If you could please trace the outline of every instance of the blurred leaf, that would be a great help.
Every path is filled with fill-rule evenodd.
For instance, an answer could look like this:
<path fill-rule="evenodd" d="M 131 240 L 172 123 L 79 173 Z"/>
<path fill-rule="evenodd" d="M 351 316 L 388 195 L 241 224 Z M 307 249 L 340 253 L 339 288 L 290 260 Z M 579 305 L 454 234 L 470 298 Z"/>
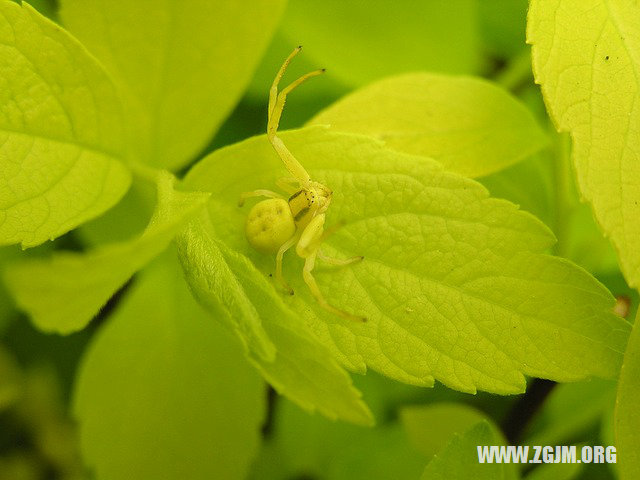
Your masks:
<path fill-rule="evenodd" d="M 403 407 L 400 411 L 400 420 L 409 437 L 412 446 L 420 451 L 429 458 L 444 449 L 454 434 L 462 435 L 477 423 L 486 419 L 486 415 L 475 408 L 459 403 L 435 403 L 428 405 L 418 405 Z M 492 428 L 497 429 L 493 424 Z"/>
<path fill-rule="evenodd" d="M 478 2 L 480 26 L 485 48 L 492 54 L 504 59 L 508 59 L 519 53 L 523 48 L 525 39 L 526 19 L 528 4 L 527 0 L 482 0 Z"/>
<path fill-rule="evenodd" d="M 340 258 L 363 254 L 366 260 L 344 269 L 318 268 L 317 279 L 323 294 L 337 306 L 368 318 L 366 323 L 346 321 L 321 310 L 301 279 L 302 261 L 291 254 L 285 259 L 284 274 L 297 294 L 284 296 L 267 283 L 266 274 L 273 271 L 274 259 L 252 250 L 243 235 L 246 211 L 236 207 L 240 192 L 272 187 L 285 170 L 264 135 L 214 152 L 190 170 L 184 183 L 191 188 L 213 192 L 209 207 L 211 244 L 225 242 L 244 269 L 236 278 L 265 326 L 272 318 L 291 317 L 307 323 L 342 363 L 362 373 L 368 366 L 392 378 L 417 385 L 432 386 L 434 378 L 457 390 L 472 392 L 478 389 L 499 393 L 515 393 L 524 390 L 524 374 L 567 381 L 594 375 L 616 376 L 630 326 L 610 311 L 615 301 L 609 292 L 591 276 L 568 261 L 539 253 L 553 243 L 553 236 L 538 220 L 507 202 L 490 198 L 479 183 L 445 171 L 434 161 L 389 150 L 370 137 L 332 132 L 322 127 L 281 133 L 282 139 L 316 178 L 334 190 L 326 224 L 342 220 L 347 224 L 322 246 L 325 254 Z M 209 262 L 198 252 L 184 265 L 187 272 Z M 216 281 L 229 284 L 224 276 Z"/>
<path fill-rule="evenodd" d="M 74 38 L 26 4 L 19 5 L 4 0 L 0 6 L 0 114 L 0 245 L 19 243 L 25 248 L 34 246 L 61 235 L 110 208 L 126 193 L 130 182 L 130 173 L 121 162 L 125 156 L 126 145 L 122 128 L 124 121 L 120 100 L 110 80 L 101 67 Z"/>
<path fill-rule="evenodd" d="M 518 479 L 512 464 L 495 463 L 479 464 L 477 446 L 487 446 L 504 444 L 497 432 L 486 421 L 482 421 L 462 435 L 456 435 L 442 452 L 434 457 L 427 466 L 421 480 L 463 480 L 472 479 L 477 480 Z"/>
<path fill-rule="evenodd" d="M 250 2 L 193 0 L 185 6 L 172 1 L 140 0 L 133 2 L 126 0 L 62 0 L 61 16 L 64 22 L 110 70 L 123 88 L 129 110 L 130 125 L 140 160 L 156 166 L 175 169 L 185 165 L 202 149 L 240 98 L 277 24 L 284 6 L 284 0 L 254 0 Z"/>
<path fill-rule="evenodd" d="M 427 459 L 411 447 L 404 432 L 397 423 L 366 429 L 348 424 L 332 422 L 319 416 L 310 416 L 287 401 L 281 401 L 276 404 L 273 429 L 269 434 L 269 438 L 252 469 L 251 479 L 262 480 L 309 477 L 325 480 L 363 480 L 392 478 L 398 480 L 415 480 L 422 470 Z"/>
<path fill-rule="evenodd" d="M 273 387 L 304 408 L 311 411 L 317 410 L 332 419 L 338 418 L 360 424 L 371 424 L 373 419 L 369 410 L 360 397 L 360 393 L 353 387 L 349 376 L 317 340 L 299 317 L 286 307 L 271 286 L 248 260 L 216 239 L 210 220 L 204 214 L 199 222 L 193 222 L 178 238 L 179 251 L 186 278 L 195 296 L 205 308 L 237 334 L 245 347 L 251 361 Z M 261 317 L 256 309 L 257 305 L 261 307 Z"/>
<path fill-rule="evenodd" d="M 584 436 L 588 430 L 594 427 L 607 409 L 612 405 L 615 395 L 615 382 L 593 379 L 589 381 L 569 384 L 557 385 L 545 401 L 539 414 L 533 421 L 523 443 L 529 445 L 560 445 L 585 440 Z"/>
<path fill-rule="evenodd" d="M 637 316 L 624 359 L 620 376 L 616 402 L 615 423 L 616 441 L 618 457 L 618 466 L 621 480 L 631 480 L 640 478 L 640 451 L 638 447 L 640 443 L 640 411 L 638 407 L 638 398 L 640 398 L 640 312 Z"/>
<path fill-rule="evenodd" d="M 327 124 L 339 131 L 367 134 L 383 141 L 389 147 L 402 152 L 427 156 L 439 161 L 448 170 L 472 177 L 485 175 L 502 169 L 520 161 L 543 148 L 549 142 L 530 112 L 510 94 L 491 83 L 479 78 L 420 73 L 387 78 L 356 91 L 316 115 L 308 124 Z"/>
<path fill-rule="evenodd" d="M 595 215 L 605 234 L 610 237 L 619 254 L 622 269 L 631 287 L 640 287 L 640 223 L 636 221 L 640 216 L 640 171 L 637 153 L 640 149 L 640 111 L 637 107 L 640 96 L 640 5 L 634 1 L 602 2 L 598 0 L 533 0 L 530 5 L 527 41 L 533 45 L 532 54 L 536 82 L 540 83 L 547 106 L 558 130 L 571 133 L 573 141 L 573 159 L 581 193 L 592 205 Z"/>
<path fill-rule="evenodd" d="M 16 263 L 5 270 L 4 279 L 19 307 L 27 312 L 36 326 L 42 330 L 67 334 L 83 328 L 107 301 L 133 274 L 166 248 L 175 235 L 189 218 L 203 207 L 209 196 L 205 193 L 176 191 L 173 187 L 174 178 L 166 172 L 161 172 L 157 179 L 158 194 L 156 210 L 147 228 L 138 238 L 97 248 L 87 253 L 57 252 L 49 259 L 31 259 Z"/>
<path fill-rule="evenodd" d="M 302 44 L 315 64 L 327 67 L 337 79 L 350 86 L 359 86 L 384 76 L 411 71 L 422 71 L 426 70 L 451 73 L 476 73 L 480 66 L 477 2 L 473 0 L 431 0 L 419 2 L 402 1 L 394 2 L 392 6 L 387 2 L 379 1 L 353 0 L 348 2 L 337 0 L 299 0 L 290 2 L 284 16 L 281 28 L 282 34 L 295 45 Z"/>
<path fill-rule="evenodd" d="M 260 425 L 264 417 L 263 384 L 243 358 L 239 347 L 195 303 L 184 283 L 178 264 L 166 255 L 146 270 L 109 322 L 97 335 L 82 364 L 75 394 L 74 410 L 80 422 L 81 444 L 85 459 L 95 470 L 97 478 L 112 479 L 242 479 L 258 447 Z"/>
<path fill-rule="evenodd" d="M 10 406 L 19 398 L 21 391 L 21 376 L 16 361 L 10 353 L 0 343 L 0 413 Z"/>

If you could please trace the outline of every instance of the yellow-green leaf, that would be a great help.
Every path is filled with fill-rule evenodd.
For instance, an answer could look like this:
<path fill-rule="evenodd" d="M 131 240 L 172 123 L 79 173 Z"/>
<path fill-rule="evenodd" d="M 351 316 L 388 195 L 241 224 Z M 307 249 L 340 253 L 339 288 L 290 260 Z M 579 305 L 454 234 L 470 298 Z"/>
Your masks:
<path fill-rule="evenodd" d="M 74 38 L 26 4 L 21 5 L 5 0 L 0 1 L 0 245 L 21 243 L 23 247 L 32 247 L 61 235 L 110 208 L 124 195 L 130 184 L 130 173 L 121 162 L 126 156 L 126 143 L 123 128 L 124 118 L 120 99 L 110 79 L 102 68 Z"/>
<path fill-rule="evenodd" d="M 211 238 L 228 246 L 247 266 L 247 273 L 237 277 L 264 323 L 270 319 L 288 314 L 311 326 L 316 334 L 346 366 L 363 373 L 368 366 L 394 379 L 428 387 L 437 379 L 452 388 L 472 392 L 478 389 L 512 394 L 524 390 L 524 374 L 569 381 L 595 375 L 609 377 L 617 375 L 630 325 L 612 313 L 614 297 L 588 273 L 566 260 L 543 254 L 555 239 L 541 222 L 508 202 L 492 198 L 479 183 L 444 170 L 435 160 L 394 152 L 368 136 L 332 132 L 323 126 L 281 133 L 283 141 L 317 179 L 333 190 L 332 204 L 327 213 L 327 227 L 341 221 L 346 224 L 322 245 L 325 255 L 341 258 L 364 254 L 364 261 L 344 268 L 328 267 L 319 260 L 316 275 L 322 293 L 336 306 L 369 319 L 364 323 L 344 320 L 320 308 L 302 279 L 302 260 L 292 251 L 285 256 L 284 275 L 295 291 L 295 296 L 285 295 L 274 284 L 268 291 L 268 275 L 274 272 L 275 258 L 253 251 L 244 236 L 244 223 L 249 209 L 236 206 L 240 193 L 258 188 L 273 188 L 286 171 L 264 135 L 214 152 L 190 170 L 184 182 L 192 189 L 213 192 L 208 206 Z M 266 292 L 253 296 L 256 285 Z"/>
<path fill-rule="evenodd" d="M 58 252 L 48 259 L 35 259 L 19 262 L 7 268 L 4 275 L 6 285 L 14 297 L 18 306 L 27 312 L 37 327 L 43 330 L 66 334 L 83 328 L 116 291 L 138 270 L 165 249 L 186 221 L 205 204 L 210 195 L 204 193 L 175 191 L 173 187 L 174 177 L 163 171 L 158 177 L 158 202 L 153 216 L 145 231 L 137 238 L 127 241 L 103 246 L 86 253 Z"/>
<path fill-rule="evenodd" d="M 156 166 L 175 169 L 190 161 L 206 144 L 241 96 L 276 26 L 284 6 L 284 0 L 254 0 L 247 2 L 232 0 L 192 0 L 186 3 L 168 0 L 62 0 L 61 19 L 112 72 L 126 95 L 131 131 L 140 160 Z"/>
<path fill-rule="evenodd" d="M 93 340 L 82 363 L 74 397 L 74 411 L 79 421 L 81 446 L 85 460 L 99 479 L 140 479 L 239 480 L 244 478 L 258 445 L 265 408 L 264 384 L 243 357 L 240 347 L 194 301 L 184 281 L 174 255 L 165 255 L 143 272 L 114 314 Z"/>
<path fill-rule="evenodd" d="M 528 109 L 508 93 L 490 82 L 477 78 L 425 73 L 419 73 L 387 78 L 355 91 L 316 115 L 308 124 L 327 124 L 339 131 L 367 134 L 384 141 L 387 146 L 402 152 L 427 156 L 437 160 L 449 170 L 468 176 L 480 176 L 492 173 L 522 160 L 545 146 L 547 138 Z"/>
<path fill-rule="evenodd" d="M 605 234 L 610 237 L 619 255 L 621 268 L 629 284 L 634 287 L 640 286 L 640 161 L 640 34 L 640 5 L 634 0 L 532 0 L 529 9 L 527 41 L 533 45 L 532 54 L 535 79 L 541 86 L 547 107 L 558 130 L 570 132 L 573 140 L 573 159 L 581 194 L 592 205 L 595 216 Z"/>

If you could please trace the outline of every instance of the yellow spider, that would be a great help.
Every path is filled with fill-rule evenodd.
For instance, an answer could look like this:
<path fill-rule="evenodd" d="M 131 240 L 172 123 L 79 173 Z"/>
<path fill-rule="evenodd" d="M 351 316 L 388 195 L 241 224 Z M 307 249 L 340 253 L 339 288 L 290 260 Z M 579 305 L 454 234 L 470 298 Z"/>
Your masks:
<path fill-rule="evenodd" d="M 283 278 L 282 271 L 283 254 L 290 248 L 296 244 L 296 253 L 305 260 L 303 271 L 303 279 L 321 307 L 328 311 L 345 318 L 363 322 L 365 318 L 348 313 L 333 306 L 325 300 L 312 274 L 317 258 L 330 264 L 342 266 L 362 260 L 361 256 L 345 259 L 337 259 L 324 256 L 320 251 L 320 247 L 324 240 L 339 227 L 335 226 L 324 231 L 325 213 L 330 205 L 332 192 L 328 187 L 311 179 L 304 167 L 299 163 L 277 135 L 277 131 L 287 95 L 306 80 L 323 73 L 324 69 L 313 71 L 302 76 L 278 93 L 278 85 L 291 60 L 302 48 L 297 46 L 287 58 L 279 70 L 270 89 L 268 112 L 267 137 L 292 177 L 279 179 L 276 185 L 289 195 L 288 200 L 278 193 L 263 189 L 242 193 L 239 203 L 241 207 L 248 197 L 269 197 L 254 206 L 248 214 L 245 229 L 246 237 L 251 246 L 260 252 L 268 254 L 276 253 L 276 280 L 292 295 L 293 291 Z"/>

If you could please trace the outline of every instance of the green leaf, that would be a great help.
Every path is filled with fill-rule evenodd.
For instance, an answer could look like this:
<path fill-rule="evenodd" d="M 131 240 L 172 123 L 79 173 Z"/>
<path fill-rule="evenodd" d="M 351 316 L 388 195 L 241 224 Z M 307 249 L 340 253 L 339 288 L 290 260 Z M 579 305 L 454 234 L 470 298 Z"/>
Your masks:
<path fill-rule="evenodd" d="M 81 447 L 87 463 L 95 469 L 97 478 L 110 479 L 243 479 L 259 444 L 260 428 L 265 412 L 263 383 L 243 357 L 239 346 L 196 304 L 185 285 L 177 261 L 165 255 L 143 272 L 114 315 L 93 341 L 82 364 L 74 398 L 74 411 L 80 422 Z"/>
<path fill-rule="evenodd" d="M 162 171 L 158 176 L 158 202 L 153 216 L 145 231 L 137 238 L 127 241 L 103 246 L 86 253 L 58 252 L 48 259 L 23 261 L 7 268 L 4 278 L 19 307 L 27 312 L 36 326 L 42 330 L 67 334 L 83 328 L 115 292 L 136 272 L 167 247 L 177 232 L 184 226 L 185 222 L 205 204 L 210 194 L 176 191 L 173 187 L 174 177 Z"/>
<path fill-rule="evenodd" d="M 110 208 L 123 196 L 129 187 L 131 175 L 121 162 L 125 159 L 126 143 L 122 127 L 124 121 L 120 100 L 110 79 L 99 65 L 76 40 L 55 24 L 43 17 L 27 4 L 18 5 L 8 1 L 1 1 L 0 9 L 0 245 L 21 243 L 24 248 L 34 246 L 61 235 Z"/>
<path fill-rule="evenodd" d="M 625 355 L 620 376 L 616 400 L 615 423 L 616 443 L 618 450 L 618 466 L 622 480 L 632 480 L 640 477 L 640 451 L 638 447 L 640 443 L 640 412 L 638 408 L 638 398 L 640 398 L 640 313 L 638 313 Z"/>
<path fill-rule="evenodd" d="M 445 171 L 433 160 L 391 151 L 370 137 L 332 132 L 321 127 L 281 133 L 282 140 L 318 180 L 333 188 L 333 201 L 327 213 L 327 225 L 346 222 L 323 246 L 325 255 L 341 258 L 364 254 L 364 261 L 345 268 L 329 268 L 319 263 L 316 275 L 321 291 L 334 305 L 370 319 L 365 323 L 346 321 L 321 310 L 302 280 L 302 261 L 291 252 L 285 257 L 284 276 L 297 293 L 290 297 L 267 283 L 267 274 L 274 272 L 275 259 L 252 250 L 243 234 L 247 210 L 236 207 L 240 193 L 258 188 L 272 188 L 285 170 L 263 135 L 215 152 L 191 169 L 185 181 L 189 188 L 214 192 L 208 207 L 212 237 L 231 247 L 247 266 L 247 278 L 238 278 L 250 298 L 256 284 L 266 291 L 252 302 L 263 322 L 287 312 L 303 326 L 305 321 L 343 364 L 361 373 L 368 367 L 404 382 L 430 387 L 436 379 L 455 389 L 472 393 L 479 389 L 499 393 L 523 392 L 524 374 L 571 382 L 591 375 L 616 376 L 630 327 L 610 311 L 615 301 L 609 292 L 589 274 L 567 261 L 540 253 L 553 244 L 553 237 L 543 224 L 506 201 L 489 198 L 486 190 L 476 182 Z"/>
<path fill-rule="evenodd" d="M 595 426 L 605 413 L 613 404 L 615 393 L 615 382 L 593 379 L 591 381 L 560 385 L 556 386 L 546 400 L 541 411 L 532 422 L 523 443 L 529 445 L 560 445 L 577 440 L 586 440 L 585 435 Z"/>
<path fill-rule="evenodd" d="M 636 221 L 640 216 L 640 171 L 637 153 L 640 149 L 640 111 L 637 107 L 640 97 L 640 5 L 630 0 L 603 2 L 596 0 L 533 0 L 530 4 L 527 41 L 533 45 L 532 55 L 536 82 L 541 85 L 546 104 L 558 130 L 570 132 L 573 140 L 573 159 L 581 194 L 592 205 L 595 216 L 605 234 L 610 237 L 618 252 L 622 271 L 632 287 L 640 287 L 640 223 Z"/>
<path fill-rule="evenodd" d="M 485 446 L 498 445 L 502 443 L 501 438 L 490 425 L 487 421 L 482 421 L 462 435 L 455 435 L 442 453 L 434 457 L 425 469 L 421 480 L 465 480 L 469 479 L 482 480 L 514 479 L 518 478 L 511 464 L 494 463 L 479 464 L 477 446 Z"/>
<path fill-rule="evenodd" d="M 482 176 L 499 170 L 522 160 L 544 147 L 548 140 L 528 109 L 507 92 L 480 78 L 418 73 L 387 78 L 356 91 L 322 111 L 311 120 L 309 124 L 327 124 L 339 131 L 367 134 L 384 141 L 386 145 L 398 151 L 431 157 L 443 164 L 446 169 L 468 176 Z"/>
<path fill-rule="evenodd" d="M 328 68 L 330 74 L 349 86 L 361 85 L 383 76 L 410 71 L 425 70 L 453 73 L 475 73 L 479 68 L 480 48 L 476 0 L 434 0 L 422 2 L 398 1 L 391 9 L 386 2 L 346 2 L 338 0 L 307 0 L 303 2 L 290 2 L 283 19 L 281 33 L 295 45 L 302 44 L 310 57 L 317 63 Z"/>
<path fill-rule="evenodd" d="M 512 0 L 508 1 L 500 0 L 483 0 L 478 2 L 480 26 L 485 48 L 492 54 L 504 58 L 512 57 L 522 51 L 525 38 L 526 16 L 528 4 L 527 0 Z"/>
<path fill-rule="evenodd" d="M 205 216 L 199 221 L 193 222 L 177 239 L 180 256 L 187 280 L 196 297 L 205 308 L 237 334 L 244 345 L 251 361 L 276 390 L 307 410 L 317 410 L 329 418 L 338 418 L 360 424 L 372 424 L 372 416 L 360 397 L 360 393 L 353 387 L 349 376 L 316 339 L 300 317 L 288 309 L 267 281 L 246 258 L 215 239 L 211 223 Z M 259 305 L 261 314 L 256 310 Z"/>
<path fill-rule="evenodd" d="M 462 403 L 441 402 L 428 405 L 417 405 L 404 407 L 399 411 L 400 420 L 409 437 L 411 444 L 429 458 L 436 454 L 445 448 L 455 433 L 461 435 L 479 422 L 486 419 L 486 415 L 474 408 Z M 499 443 L 504 444 L 504 439 Z"/>
<path fill-rule="evenodd" d="M 129 110 L 130 124 L 140 160 L 156 166 L 175 169 L 185 165 L 204 147 L 241 96 L 276 26 L 284 6 L 284 0 L 253 0 L 249 3 L 232 0 L 193 0 L 184 5 L 173 1 L 143 0 L 132 2 L 125 0 L 62 0 L 61 19 L 110 70 L 123 88 Z"/>
<path fill-rule="evenodd" d="M 275 406 L 273 428 L 252 468 L 250 479 L 261 480 L 275 480 L 301 478 L 316 478 L 324 480 L 360 480 L 381 479 L 412 480 L 418 478 L 428 459 L 412 448 L 403 429 L 397 422 L 389 423 L 371 428 L 364 428 L 340 422 L 334 422 L 319 416 L 310 416 L 288 401 L 278 401 Z"/>

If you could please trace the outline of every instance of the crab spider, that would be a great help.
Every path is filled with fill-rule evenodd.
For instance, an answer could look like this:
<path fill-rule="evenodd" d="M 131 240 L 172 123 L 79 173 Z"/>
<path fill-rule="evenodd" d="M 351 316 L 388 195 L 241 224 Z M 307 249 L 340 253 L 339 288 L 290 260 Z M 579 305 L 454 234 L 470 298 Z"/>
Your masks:
<path fill-rule="evenodd" d="M 239 203 L 240 207 L 248 197 L 268 197 L 258 203 L 250 210 L 245 227 L 246 237 L 251 246 L 261 253 L 276 254 L 276 265 L 275 278 L 289 294 L 294 293 L 283 277 L 282 272 L 282 265 L 284 253 L 295 245 L 296 253 L 305 260 L 303 271 L 303 278 L 316 300 L 323 309 L 344 318 L 363 322 L 365 318 L 348 313 L 335 307 L 327 302 L 320 290 L 312 273 L 317 259 L 333 265 L 343 266 L 362 260 L 361 256 L 345 259 L 326 258 L 320 251 L 320 247 L 324 240 L 340 226 L 336 226 L 324 230 L 325 214 L 330 204 L 332 193 L 328 187 L 311 179 L 304 167 L 299 163 L 277 135 L 277 131 L 287 95 L 306 80 L 324 73 L 324 69 L 313 71 L 302 76 L 278 92 L 279 83 L 292 58 L 299 53 L 302 47 L 297 47 L 287 58 L 279 70 L 270 89 L 268 111 L 267 137 L 292 177 L 279 179 L 276 186 L 288 194 L 288 198 L 271 190 L 260 189 L 242 194 Z"/>

